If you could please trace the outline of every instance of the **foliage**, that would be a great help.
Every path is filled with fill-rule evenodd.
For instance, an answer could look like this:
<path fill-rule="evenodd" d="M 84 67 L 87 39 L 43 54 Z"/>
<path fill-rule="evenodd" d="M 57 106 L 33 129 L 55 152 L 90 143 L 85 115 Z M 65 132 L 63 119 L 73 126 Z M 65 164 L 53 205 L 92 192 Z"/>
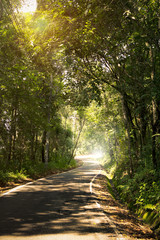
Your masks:
<path fill-rule="evenodd" d="M 22 172 L 24 171 L 18 172 L 19 171 L 15 172 L 4 172 L 2 169 L 0 172 L 0 186 L 4 186 L 10 182 L 20 182 L 26 180 L 27 180 L 27 176 L 26 173 Z"/>
<path fill-rule="evenodd" d="M 132 179 L 127 175 L 121 175 L 116 171 L 115 170 L 113 181 L 118 191 L 120 197 L 124 204 L 126 204 L 133 212 L 133 210 L 140 216 L 155 229 L 159 230 L 158 229 L 160 221 L 160 207 L 159 203 L 160 197 L 160 183 L 158 174 L 154 170 L 146 168 L 142 169 L 139 169 L 136 173 Z M 122 169 L 121 171 L 118 172 L 122 172 Z"/>
<path fill-rule="evenodd" d="M 67 168 L 68 162 L 72 159 L 71 155 L 74 146 L 71 127 L 63 124 L 62 120 L 61 109 L 65 108 L 64 98 L 65 94 L 63 89 L 62 74 L 63 66 L 62 68 L 63 52 L 58 47 L 54 48 L 48 36 L 48 30 L 47 26 L 49 22 L 50 18 L 47 12 L 38 12 L 34 15 L 30 14 L 23 15 L 18 13 L 17 9 L 20 3 L 19 1 L 4 1 L 1 3 L 3 11 L 1 16 L 0 37 L 1 42 L 0 51 L 1 68 L 0 75 L 0 167 L 2 171 L 2 179 L 11 179 L 7 174 L 12 171 L 18 177 L 18 172 L 24 171 L 30 176 L 38 175 L 46 171 L 46 165 L 54 161 L 58 168 Z"/>
<path fill-rule="evenodd" d="M 68 155 L 67 159 L 66 157 L 60 157 L 60 159 L 55 161 L 50 161 L 48 165 L 44 167 L 44 164 L 40 162 L 38 163 L 34 163 L 30 161 L 25 162 L 23 166 L 21 171 L 14 171 L 14 172 L 10 170 L 0 170 L 0 187 L 6 186 L 7 185 L 11 183 L 21 183 L 26 181 L 30 181 L 35 179 L 53 174 L 68 170 L 76 167 L 76 161 L 73 159 L 70 160 L 70 164 L 68 164 Z"/>

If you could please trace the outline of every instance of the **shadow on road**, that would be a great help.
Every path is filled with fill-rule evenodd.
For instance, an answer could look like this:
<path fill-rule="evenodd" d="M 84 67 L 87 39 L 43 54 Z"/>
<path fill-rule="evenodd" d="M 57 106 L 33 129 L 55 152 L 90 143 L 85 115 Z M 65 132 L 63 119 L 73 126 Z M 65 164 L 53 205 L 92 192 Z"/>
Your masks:
<path fill-rule="evenodd" d="M 114 232 L 110 225 L 101 221 L 98 223 L 94 222 L 93 219 L 102 219 L 101 212 L 96 209 L 93 205 L 95 203 L 95 199 L 94 195 L 91 195 L 89 191 L 89 182 L 94 177 L 97 166 L 93 163 L 88 166 L 85 166 L 70 172 L 46 178 L 35 182 L 7 195 L 0 198 L 0 235 L 3 236 L 9 235 L 18 236 L 24 236 L 44 234 L 55 234 L 71 232 L 77 232 L 78 234 L 95 233 L 112 233 Z"/>

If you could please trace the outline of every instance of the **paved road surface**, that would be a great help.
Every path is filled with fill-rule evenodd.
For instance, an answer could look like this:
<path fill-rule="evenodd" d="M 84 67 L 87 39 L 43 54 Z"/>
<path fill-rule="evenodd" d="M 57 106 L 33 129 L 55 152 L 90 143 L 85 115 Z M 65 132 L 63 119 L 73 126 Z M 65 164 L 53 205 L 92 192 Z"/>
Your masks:
<path fill-rule="evenodd" d="M 97 162 L 93 161 L 93 159 L 84 159 L 84 165 L 79 168 L 60 174 L 51 176 L 26 185 L 18 188 L 8 194 L 4 195 L 0 198 L 0 240 L 60 240 L 91 240 L 124 239 L 117 234 L 115 229 L 105 216 L 103 212 L 99 209 L 95 195 L 91 193 L 92 182 L 98 173 L 100 168 Z"/>

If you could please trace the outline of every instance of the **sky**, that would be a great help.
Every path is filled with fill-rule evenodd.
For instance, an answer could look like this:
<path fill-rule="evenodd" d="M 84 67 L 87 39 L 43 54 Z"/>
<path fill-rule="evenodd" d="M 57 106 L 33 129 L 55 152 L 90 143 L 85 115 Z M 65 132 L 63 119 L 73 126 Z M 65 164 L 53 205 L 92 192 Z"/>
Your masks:
<path fill-rule="evenodd" d="M 29 12 L 34 12 L 36 10 L 37 4 L 36 0 L 22 0 L 22 6 L 19 11 L 22 12 L 26 13 Z"/>

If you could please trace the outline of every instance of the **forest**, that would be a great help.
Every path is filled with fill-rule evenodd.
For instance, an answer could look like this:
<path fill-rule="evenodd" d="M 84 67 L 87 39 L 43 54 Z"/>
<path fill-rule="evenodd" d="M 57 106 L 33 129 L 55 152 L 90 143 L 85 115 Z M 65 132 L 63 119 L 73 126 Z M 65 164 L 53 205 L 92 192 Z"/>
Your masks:
<path fill-rule="evenodd" d="M 128 207 L 151 224 L 152 228 L 160 231 L 160 4 L 159 0 L 37 0 L 37 9 L 33 12 L 21 12 L 22 0 L 0 0 L 0 7 L 0 185 L 2 186 L 16 178 L 22 179 L 26 177 L 35 178 L 43 174 L 57 170 L 72 168 L 76 165 L 74 158 L 75 154 L 103 153 L 101 163 L 111 177 L 121 199 Z"/>

